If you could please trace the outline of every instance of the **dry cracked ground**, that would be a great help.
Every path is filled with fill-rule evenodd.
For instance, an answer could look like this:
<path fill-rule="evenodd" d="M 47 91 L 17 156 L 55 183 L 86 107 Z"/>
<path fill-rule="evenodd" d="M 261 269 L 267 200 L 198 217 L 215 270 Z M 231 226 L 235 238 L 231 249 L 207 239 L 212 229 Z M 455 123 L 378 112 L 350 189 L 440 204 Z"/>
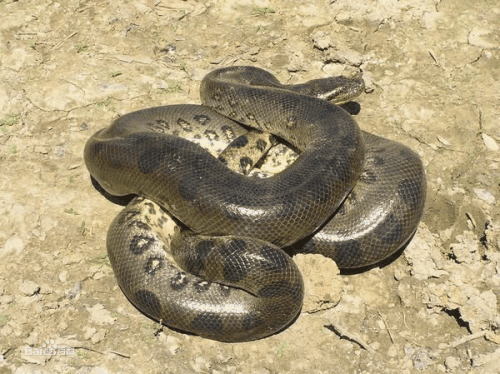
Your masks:
<path fill-rule="evenodd" d="M 0 373 L 436 373 L 500 373 L 500 217 L 498 208 L 500 175 L 500 3 L 489 0 L 315 0 L 307 1 L 263 0 L 139 0 L 135 1 L 51 0 L 0 1 Z M 332 261 L 308 258 L 301 267 L 308 287 L 307 303 L 298 319 L 285 331 L 260 341 L 232 344 L 216 342 L 162 328 L 136 310 L 120 291 L 106 256 L 105 239 L 108 226 L 122 207 L 105 200 L 92 186 L 82 158 L 83 146 L 90 135 L 124 113 L 146 107 L 179 103 L 199 103 L 199 81 L 210 70 L 229 65 L 254 65 L 271 71 L 283 82 L 301 82 L 314 78 L 362 72 L 367 85 L 365 93 L 357 100 L 361 108 L 355 119 L 363 129 L 403 143 L 418 152 L 426 168 L 428 186 L 425 216 L 411 244 L 391 263 L 361 273 L 338 276 Z"/>

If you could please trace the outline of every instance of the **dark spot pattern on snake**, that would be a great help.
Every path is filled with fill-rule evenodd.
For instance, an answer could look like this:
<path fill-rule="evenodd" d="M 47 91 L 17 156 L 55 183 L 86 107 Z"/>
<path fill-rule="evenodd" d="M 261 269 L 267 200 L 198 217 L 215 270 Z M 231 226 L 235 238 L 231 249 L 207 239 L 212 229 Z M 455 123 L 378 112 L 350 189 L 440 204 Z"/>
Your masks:
<path fill-rule="evenodd" d="M 224 325 L 220 315 L 213 312 L 202 312 L 193 320 L 192 324 L 193 328 L 194 328 L 202 334 L 206 333 L 217 334 L 221 334 L 223 331 L 223 327 Z"/>
<path fill-rule="evenodd" d="M 266 146 L 267 148 L 267 144 L 264 140 L 260 139 L 259 139 L 256 144 L 258 150 L 261 151 L 265 150 Z"/>
<path fill-rule="evenodd" d="M 130 209 L 132 210 L 128 210 L 125 214 L 118 216 L 120 217 L 118 222 L 120 225 L 124 225 L 127 222 L 133 222 L 135 217 L 138 217 L 136 216 L 140 215 L 140 210 L 136 209 Z"/>
<path fill-rule="evenodd" d="M 145 268 L 145 272 L 153 277 L 159 269 L 160 271 L 164 266 L 164 259 L 161 257 L 149 257 L 146 264 Z"/>
<path fill-rule="evenodd" d="M 258 315 L 255 313 L 251 312 L 246 315 L 242 323 L 245 330 L 251 330 L 263 325 L 265 325 L 265 321 Z"/>
<path fill-rule="evenodd" d="M 272 298 L 277 296 L 278 295 L 283 295 L 293 290 L 293 288 L 288 281 L 283 280 L 279 280 L 273 283 L 269 284 L 268 284 L 261 288 L 258 294 L 259 297 L 266 298 Z"/>
<path fill-rule="evenodd" d="M 420 191 L 421 186 L 413 181 L 408 179 L 404 179 L 398 184 L 397 191 L 398 194 L 405 203 L 409 210 L 416 210 L 420 202 L 416 197 L 422 195 L 422 191 Z M 417 193 L 414 192 L 417 190 Z"/>
<path fill-rule="evenodd" d="M 218 136 L 217 132 L 210 130 L 206 130 L 204 133 L 206 138 L 213 141 L 218 141 L 219 139 L 219 134 Z"/>
<path fill-rule="evenodd" d="M 241 170 L 243 174 L 247 174 L 252 165 L 253 165 L 253 160 L 248 157 L 244 157 L 240 159 L 240 170 Z"/>
<path fill-rule="evenodd" d="M 170 284 L 170 288 L 175 291 L 177 291 L 181 290 L 186 287 L 189 283 L 189 281 L 185 273 L 181 271 L 180 271 L 171 279 Z"/>
<path fill-rule="evenodd" d="M 147 148 L 144 148 L 141 153 L 138 160 L 138 167 L 139 171 L 143 174 L 150 174 L 157 171 L 163 160 L 165 156 L 165 152 L 159 147 L 154 147 L 151 145 L 146 145 Z"/>
<path fill-rule="evenodd" d="M 241 148 L 247 145 L 248 143 L 248 138 L 245 136 L 240 136 L 233 142 L 229 145 L 229 147 L 236 148 Z"/>
<path fill-rule="evenodd" d="M 275 248 L 274 249 L 267 245 L 263 245 L 260 249 L 259 254 L 260 258 L 259 260 L 259 264 L 262 269 L 266 269 L 268 271 L 285 271 L 287 267 L 287 261 L 283 257 L 283 252 L 277 252 Z"/>
<path fill-rule="evenodd" d="M 195 173 L 185 173 L 183 180 L 179 186 L 178 190 L 181 198 L 186 201 L 193 202 L 195 201 L 199 192 L 199 188 L 197 183 L 198 181 Z"/>
<path fill-rule="evenodd" d="M 142 289 L 137 291 L 133 295 L 133 299 L 137 307 L 138 307 L 145 313 L 153 316 L 157 314 L 161 309 L 161 304 L 157 296 L 153 293 L 147 290 Z"/>
<path fill-rule="evenodd" d="M 400 220 L 393 214 L 389 214 L 389 215 L 385 217 L 384 222 L 377 228 L 375 233 L 377 237 L 381 238 L 381 241 L 386 244 L 392 244 L 400 242 L 403 236 L 405 231 L 401 224 Z"/>
<path fill-rule="evenodd" d="M 204 126 L 208 125 L 210 121 L 210 117 L 207 115 L 195 115 L 194 117 L 195 121 L 196 121 L 200 124 Z"/>
<path fill-rule="evenodd" d="M 212 249 L 215 245 L 215 242 L 212 240 L 203 240 L 198 243 L 195 248 L 196 257 L 201 261 L 203 261 L 209 254 L 212 250 Z"/>
<path fill-rule="evenodd" d="M 136 229 L 139 231 L 149 231 L 151 230 L 151 226 L 147 223 L 143 221 L 135 220 L 132 221 L 131 220 L 127 226 L 131 229 Z"/>
<path fill-rule="evenodd" d="M 183 130 L 187 132 L 191 132 L 192 130 L 192 125 L 186 120 L 182 118 L 179 118 L 177 121 L 177 123 Z"/>
<path fill-rule="evenodd" d="M 221 245 L 219 250 L 221 257 L 231 259 L 230 261 L 227 261 L 223 269 L 223 275 L 225 280 L 232 282 L 239 282 L 246 277 L 250 268 L 250 263 L 245 256 L 245 251 L 247 244 L 244 240 L 239 239 L 235 239 Z"/>
<path fill-rule="evenodd" d="M 232 288 L 229 287 L 223 284 L 217 284 L 219 285 L 219 289 L 222 296 L 227 298 L 228 297 L 230 296 Z"/>
<path fill-rule="evenodd" d="M 204 280 L 202 280 L 195 282 L 193 285 L 194 289 L 199 293 L 201 293 L 205 292 L 211 287 L 212 283 Z"/>
<path fill-rule="evenodd" d="M 348 253 L 348 261 L 349 261 L 355 264 L 355 266 L 362 266 L 364 262 L 365 258 L 364 259 L 364 254 L 358 242 L 354 240 L 350 240 L 346 241 L 337 243 L 335 247 L 335 251 L 339 253 Z"/>
<path fill-rule="evenodd" d="M 153 204 L 149 203 L 145 203 L 145 205 L 149 207 L 149 214 L 154 215 L 156 215 L 156 211 Z"/>
<path fill-rule="evenodd" d="M 211 252 L 215 244 L 215 242 L 211 240 L 203 240 L 196 244 L 193 251 L 192 250 L 192 255 L 187 255 L 183 257 L 183 260 L 186 271 L 193 274 L 199 275 L 204 267 L 203 263 L 205 259 Z"/>
<path fill-rule="evenodd" d="M 164 133 L 171 128 L 168 122 L 162 119 L 157 119 L 153 122 L 149 122 L 148 121 L 147 126 L 151 131 L 160 133 Z"/>
<path fill-rule="evenodd" d="M 374 155 L 371 160 L 372 164 L 376 166 L 383 166 L 385 163 L 385 161 L 383 157 L 379 155 Z"/>
<path fill-rule="evenodd" d="M 150 246 L 153 245 L 154 241 L 154 237 L 148 235 L 142 234 L 137 234 L 132 238 L 129 249 L 132 253 L 136 255 L 140 255 L 149 249 Z"/>

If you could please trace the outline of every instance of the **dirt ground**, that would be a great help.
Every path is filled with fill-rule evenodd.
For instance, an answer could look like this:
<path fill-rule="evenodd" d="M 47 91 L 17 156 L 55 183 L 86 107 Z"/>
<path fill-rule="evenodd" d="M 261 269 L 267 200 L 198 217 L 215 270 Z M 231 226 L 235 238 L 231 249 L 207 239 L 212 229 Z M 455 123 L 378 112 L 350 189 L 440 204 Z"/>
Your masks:
<path fill-rule="evenodd" d="M 0 351 L 0 373 L 486 373 L 500 373 L 500 216 L 498 208 L 500 177 L 500 3 L 486 0 L 322 0 L 300 1 L 272 0 L 140 0 L 136 1 L 48 0 L 24 1 L 0 0 Z M 309 289 L 308 305 L 292 326 L 278 334 L 256 342 L 232 344 L 216 342 L 162 328 L 136 310 L 119 290 L 107 258 L 105 244 L 107 228 L 121 207 L 108 202 L 92 187 L 82 156 L 85 141 L 97 130 L 110 124 L 116 116 L 144 107 L 180 103 L 198 103 L 200 78 L 213 69 L 231 65 L 255 65 L 273 72 L 284 83 L 362 71 L 368 89 L 358 100 L 361 110 L 355 118 L 363 129 L 401 142 L 418 152 L 426 167 L 428 186 L 426 212 L 416 235 L 402 255 L 382 268 L 338 277 L 330 261 L 310 260 L 303 266 L 304 281 L 319 285 L 315 300 Z"/>

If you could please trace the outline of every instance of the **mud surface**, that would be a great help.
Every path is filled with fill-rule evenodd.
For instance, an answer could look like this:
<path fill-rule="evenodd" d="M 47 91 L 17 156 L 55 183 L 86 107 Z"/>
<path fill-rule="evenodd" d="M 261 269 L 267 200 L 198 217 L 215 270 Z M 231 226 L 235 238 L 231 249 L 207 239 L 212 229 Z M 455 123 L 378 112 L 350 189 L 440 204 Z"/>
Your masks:
<path fill-rule="evenodd" d="M 0 327 L 0 373 L 454 373 L 499 373 L 500 362 L 500 219 L 498 210 L 500 174 L 500 6 L 496 2 L 483 0 L 284 1 L 172 0 L 110 1 L 5 1 L 0 1 Z M 386 266 L 357 274 L 338 276 L 334 264 L 321 258 L 299 258 L 310 291 L 303 312 L 293 325 L 281 333 L 256 342 L 235 344 L 218 343 L 162 328 L 139 312 L 126 300 L 116 283 L 105 252 L 106 229 L 121 207 L 104 199 L 92 186 L 81 155 L 87 138 L 121 114 L 149 106 L 199 102 L 198 89 L 201 78 L 214 68 L 235 64 L 260 66 L 276 74 L 284 82 L 299 82 L 318 77 L 363 72 L 368 90 L 359 98 L 360 112 L 355 118 L 363 129 L 404 143 L 419 153 L 427 170 L 428 196 L 425 216 L 414 239 L 401 256 Z"/>

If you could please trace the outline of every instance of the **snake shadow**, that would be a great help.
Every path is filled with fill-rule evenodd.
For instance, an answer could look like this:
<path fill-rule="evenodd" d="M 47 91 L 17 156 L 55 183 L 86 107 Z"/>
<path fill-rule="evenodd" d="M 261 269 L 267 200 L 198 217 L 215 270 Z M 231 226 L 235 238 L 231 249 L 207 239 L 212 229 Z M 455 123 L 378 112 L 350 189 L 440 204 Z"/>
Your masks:
<path fill-rule="evenodd" d="M 173 327 L 166 324 L 162 321 L 145 313 L 143 311 L 136 307 L 133 301 L 127 297 L 125 293 L 123 293 L 132 306 L 141 314 L 142 314 L 154 321 L 158 324 L 153 334 L 156 338 L 166 328 L 169 330 L 176 332 L 180 334 L 187 335 L 195 337 L 203 337 L 199 335 L 192 332 Z M 218 341 L 219 343 L 226 344 L 231 344 L 246 343 L 258 340 L 266 339 L 273 336 L 277 335 L 283 332 L 293 325 L 301 315 L 302 308 L 293 319 L 285 326 L 271 334 L 264 337 L 253 340 L 243 341 L 234 341 L 230 342 L 222 341 Z"/>
<path fill-rule="evenodd" d="M 376 263 L 366 266 L 357 268 L 347 269 L 340 269 L 340 275 L 352 275 L 362 273 L 374 268 L 384 268 L 389 265 L 400 257 L 406 248 L 412 240 L 416 232 L 416 230 L 403 245 L 395 252 L 386 258 Z M 338 105 L 352 115 L 357 115 L 361 111 L 361 107 L 359 103 L 351 101 Z"/>
<path fill-rule="evenodd" d="M 129 204 L 132 199 L 138 195 L 133 194 L 121 196 L 117 196 L 109 194 L 99 183 L 98 181 L 94 179 L 91 174 L 90 179 L 91 177 L 91 182 L 94 188 L 104 197 L 109 201 L 113 203 L 121 206 L 125 206 Z"/>
<path fill-rule="evenodd" d="M 355 101 L 350 101 L 337 105 L 339 106 L 345 110 L 351 115 L 357 115 L 361 111 L 361 107 L 359 103 Z"/>
<path fill-rule="evenodd" d="M 396 251 L 389 256 L 379 261 L 369 265 L 353 268 L 339 268 L 341 275 L 353 275 L 362 273 L 370 270 L 374 268 L 384 268 L 389 265 L 400 257 L 413 238 L 415 234 L 414 232 L 407 241 Z M 314 252 L 309 252 L 302 249 L 305 245 L 315 234 L 315 233 L 303 239 L 302 239 L 295 243 L 282 249 L 285 252 L 292 257 L 297 254 L 314 254 Z"/>
<path fill-rule="evenodd" d="M 412 240 L 415 234 L 414 232 L 409 239 L 395 252 L 386 258 L 374 264 L 363 267 L 348 269 L 340 269 L 340 275 L 353 275 L 362 273 L 370 270 L 374 268 L 384 268 L 388 266 L 398 259 L 403 253 L 406 248 Z"/>

